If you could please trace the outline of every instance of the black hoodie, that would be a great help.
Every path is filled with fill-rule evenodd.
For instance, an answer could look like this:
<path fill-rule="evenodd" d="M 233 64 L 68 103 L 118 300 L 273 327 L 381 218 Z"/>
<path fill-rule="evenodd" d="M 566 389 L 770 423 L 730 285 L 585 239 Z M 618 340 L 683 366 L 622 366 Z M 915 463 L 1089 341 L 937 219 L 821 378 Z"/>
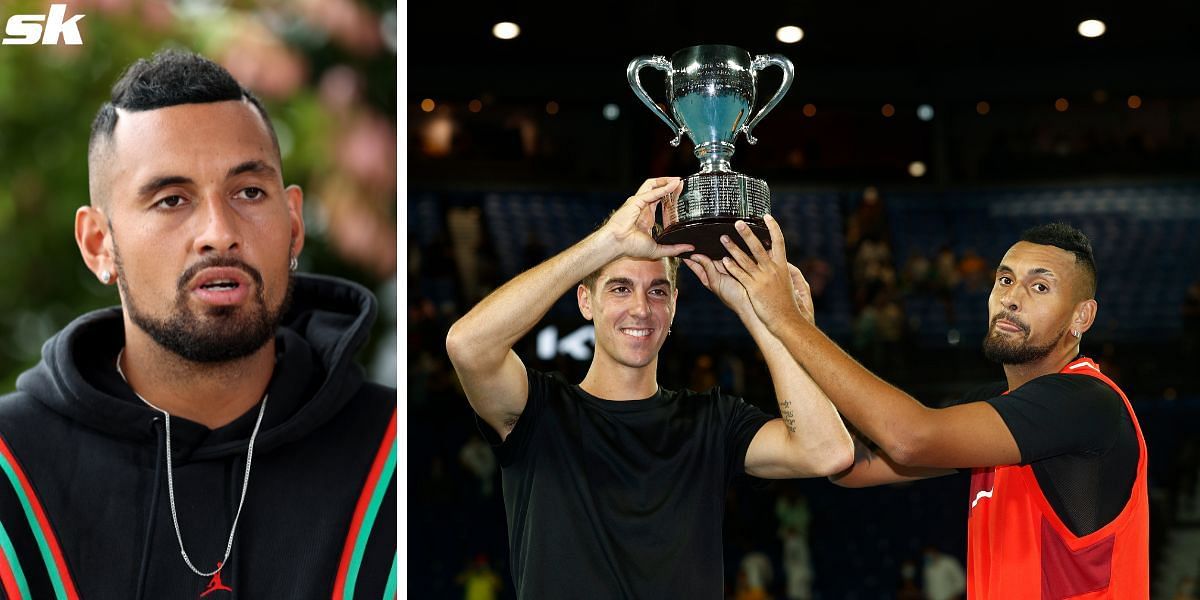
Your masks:
<path fill-rule="evenodd" d="M 329 277 L 297 275 L 292 306 L 276 337 L 277 365 L 268 388 L 268 402 L 254 447 L 249 483 L 230 556 L 216 578 L 194 574 L 183 561 L 172 518 L 165 461 L 166 442 L 162 415 L 141 402 L 116 371 L 115 360 L 125 338 L 120 308 L 96 311 L 78 318 L 44 344 L 42 362 L 19 377 L 16 392 L 0 398 L 0 595 L 11 598 L 170 599 L 381 598 L 396 581 L 395 390 L 365 382 L 353 355 L 365 342 L 376 313 L 375 299 L 362 286 Z M 211 572 L 224 555 L 243 486 L 249 438 L 259 412 L 257 407 L 216 431 L 176 416 L 170 420 L 175 503 L 184 548 L 198 570 Z"/>

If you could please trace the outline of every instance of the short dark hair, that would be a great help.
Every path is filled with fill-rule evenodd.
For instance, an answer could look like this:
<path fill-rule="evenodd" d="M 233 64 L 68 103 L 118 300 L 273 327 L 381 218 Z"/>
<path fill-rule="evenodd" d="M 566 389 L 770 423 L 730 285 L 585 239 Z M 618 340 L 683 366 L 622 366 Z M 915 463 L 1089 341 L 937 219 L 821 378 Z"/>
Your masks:
<path fill-rule="evenodd" d="M 1083 232 L 1068 224 L 1059 222 L 1036 226 L 1026 230 L 1021 236 L 1020 241 L 1043 245 L 1053 246 L 1072 253 L 1075 257 L 1075 263 L 1081 266 L 1085 276 L 1085 297 L 1094 298 L 1096 292 L 1097 278 L 1096 267 L 1092 247 L 1089 239 Z"/>
<path fill-rule="evenodd" d="M 89 166 L 97 157 L 101 142 L 110 140 L 118 120 L 118 109 L 137 112 L 185 104 L 246 100 L 257 110 L 266 124 L 277 154 L 279 150 L 278 138 L 267 112 L 260 100 L 244 87 L 222 66 L 193 52 L 178 50 L 165 50 L 155 54 L 149 59 L 139 59 L 127 68 L 112 88 L 110 101 L 104 103 L 97 112 L 92 124 L 88 148 Z"/>

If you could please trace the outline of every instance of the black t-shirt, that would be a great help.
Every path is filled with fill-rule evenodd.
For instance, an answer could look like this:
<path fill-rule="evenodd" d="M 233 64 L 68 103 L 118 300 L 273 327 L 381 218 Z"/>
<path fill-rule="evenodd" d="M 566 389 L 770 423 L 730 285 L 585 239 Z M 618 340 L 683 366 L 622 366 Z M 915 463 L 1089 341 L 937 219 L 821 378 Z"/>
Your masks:
<path fill-rule="evenodd" d="M 1130 416 L 1120 395 L 1103 381 L 1087 375 L 1071 374 L 1051 374 L 1035 378 L 1007 394 L 1004 382 L 986 385 L 971 391 L 959 402 L 986 401 L 996 409 L 1016 441 L 1021 454 L 1021 464 L 1030 464 L 1043 493 L 1062 521 L 1076 535 L 1081 536 L 1098 530 L 1118 515 L 1128 501 L 1135 478 L 1139 453 L 1138 441 Z"/>
<path fill-rule="evenodd" d="M 734 476 L 743 474 L 746 449 L 761 426 L 773 418 L 739 398 L 722 394 L 715 388 L 707 393 L 662 390 L 648 399 L 617 401 L 598 399 L 566 381 L 560 373 L 544 374 L 530 369 L 528 404 L 503 444 L 494 430 L 480 419 L 476 421 L 500 459 L 509 532 L 512 573 L 519 599 L 579 598 L 665 598 L 723 598 L 722 525 L 727 487 Z"/>

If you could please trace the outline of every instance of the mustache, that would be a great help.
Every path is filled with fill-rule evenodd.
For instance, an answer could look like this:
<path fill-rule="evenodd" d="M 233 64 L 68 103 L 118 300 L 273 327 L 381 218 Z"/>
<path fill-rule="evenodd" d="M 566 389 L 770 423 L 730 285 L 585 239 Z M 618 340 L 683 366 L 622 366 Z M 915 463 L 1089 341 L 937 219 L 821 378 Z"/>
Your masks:
<path fill-rule="evenodd" d="M 996 315 L 991 319 L 991 323 L 989 329 L 993 328 L 998 320 L 1003 319 L 1011 322 L 1021 328 L 1024 333 L 1029 334 L 1030 331 L 1029 326 L 1009 311 L 1002 311 Z"/>
<path fill-rule="evenodd" d="M 188 284 L 201 271 L 208 268 L 236 268 L 243 271 L 252 278 L 258 289 L 262 290 L 263 282 L 261 274 L 258 270 L 238 258 L 229 256 L 212 256 L 200 260 L 187 268 L 177 281 L 178 290 L 186 290 Z"/>

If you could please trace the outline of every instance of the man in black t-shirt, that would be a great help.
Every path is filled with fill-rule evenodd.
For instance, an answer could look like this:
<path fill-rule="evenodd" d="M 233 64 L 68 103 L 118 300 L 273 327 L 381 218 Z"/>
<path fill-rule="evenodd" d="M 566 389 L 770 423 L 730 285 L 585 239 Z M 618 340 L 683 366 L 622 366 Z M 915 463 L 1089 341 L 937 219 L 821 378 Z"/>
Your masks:
<path fill-rule="evenodd" d="M 767 360 L 783 418 L 772 418 L 742 400 L 714 390 L 704 393 L 664 391 L 657 383 L 658 352 L 670 331 L 677 299 L 675 255 L 693 249 L 687 245 L 661 246 L 652 237 L 656 204 L 682 190 L 679 178 L 650 179 L 592 235 L 507 283 L 483 300 L 449 330 L 447 350 L 484 431 L 500 457 L 510 538 L 512 571 L 519 598 L 720 598 L 724 595 L 721 534 L 726 488 L 731 478 L 742 473 L 765 478 L 828 476 L 848 467 L 852 459 L 852 440 L 828 399 L 757 318 L 742 287 L 708 260 L 688 262 L 693 272 L 739 316 Z M 526 368 L 511 347 L 531 330 L 560 296 L 574 288 L 581 314 L 595 324 L 596 351 L 586 377 L 578 385 Z M 772 232 L 779 240 L 769 258 L 798 278 L 796 285 L 805 290 L 799 271 L 787 263 L 779 227 L 771 222 Z M 811 298 L 794 293 L 797 310 L 811 319 Z"/>
<path fill-rule="evenodd" d="M 1107 597 L 1141 597 L 1148 593 L 1148 507 L 1146 495 L 1144 442 L 1128 401 L 1092 360 L 1080 356 L 1080 338 L 1093 324 L 1096 314 L 1096 272 L 1090 242 L 1082 232 L 1063 224 L 1042 225 L 1026 231 L 1000 262 L 988 302 L 989 328 L 983 346 L 985 356 L 1003 365 L 1007 382 L 972 391 L 964 401 L 943 409 L 931 409 L 865 370 L 797 312 L 791 302 L 793 279 L 775 264 L 743 223 L 737 226 L 753 257 L 723 239 L 732 256 L 724 266 L 747 290 L 756 313 L 828 395 L 843 417 L 876 446 L 857 441 L 853 467 L 831 479 L 843 486 L 859 487 L 925 478 L 972 468 L 971 512 L 968 525 L 970 598 L 1073 597 L 1083 592 L 1103 590 Z"/>

